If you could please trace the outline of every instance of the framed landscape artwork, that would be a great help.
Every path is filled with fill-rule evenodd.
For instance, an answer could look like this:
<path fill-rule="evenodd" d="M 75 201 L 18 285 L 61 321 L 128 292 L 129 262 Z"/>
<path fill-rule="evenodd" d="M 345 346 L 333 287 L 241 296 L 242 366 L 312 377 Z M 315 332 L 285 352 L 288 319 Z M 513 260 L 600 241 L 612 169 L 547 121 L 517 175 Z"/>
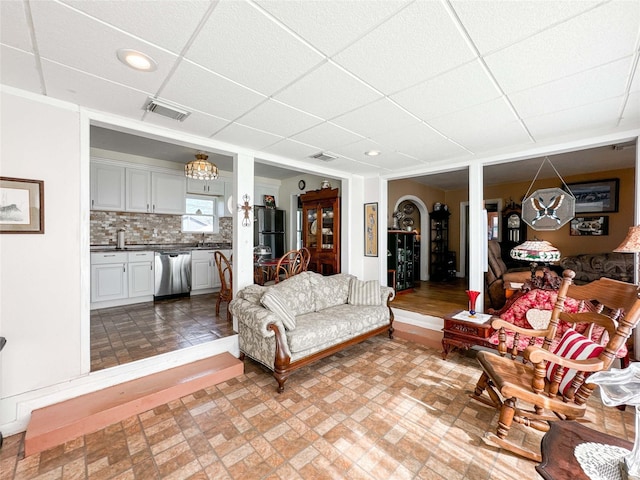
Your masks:
<path fill-rule="evenodd" d="M 0 177 L 0 233 L 27 233 L 44 234 L 44 181 L 4 177 Z"/>
<path fill-rule="evenodd" d="M 366 203 L 364 206 L 365 232 L 365 256 L 374 257 L 378 257 L 378 205 L 376 201 L 375 203 Z"/>
<path fill-rule="evenodd" d="M 569 183 L 568 186 L 575 198 L 575 213 L 597 213 L 618 212 L 619 178 L 609 179 L 576 183 Z"/>
<path fill-rule="evenodd" d="M 609 216 L 592 216 L 590 217 L 576 217 L 570 221 L 570 236 L 603 236 L 608 235 L 608 224 Z"/>

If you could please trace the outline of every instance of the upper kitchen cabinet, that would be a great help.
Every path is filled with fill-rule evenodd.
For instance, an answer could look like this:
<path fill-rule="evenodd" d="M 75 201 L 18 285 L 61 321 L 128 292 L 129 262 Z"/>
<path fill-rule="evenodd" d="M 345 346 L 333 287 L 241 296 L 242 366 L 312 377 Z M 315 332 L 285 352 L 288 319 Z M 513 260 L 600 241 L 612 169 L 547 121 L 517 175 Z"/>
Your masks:
<path fill-rule="evenodd" d="M 214 180 L 200 180 L 191 178 L 187 178 L 187 193 L 203 195 L 220 196 L 225 196 L 225 181 L 219 178 Z"/>
<path fill-rule="evenodd" d="M 151 171 L 131 168 L 126 168 L 126 211 L 137 212 L 151 212 Z"/>
<path fill-rule="evenodd" d="M 151 190 L 152 194 L 152 213 L 181 214 L 185 213 L 185 197 L 186 193 L 185 186 L 185 176 L 179 175 L 156 172 L 152 172 L 151 176 L 152 186 Z"/>
<path fill-rule="evenodd" d="M 92 162 L 90 170 L 90 183 L 91 209 L 100 210 L 110 210 L 121 211 L 125 209 L 125 169 L 119 166 L 97 162 Z"/>
<path fill-rule="evenodd" d="M 151 168 L 123 165 L 119 165 L 114 162 L 92 160 L 91 167 L 91 208 L 95 210 L 127 211 L 134 212 L 172 214 L 183 214 L 185 207 L 186 183 L 184 175 L 180 173 L 173 173 L 169 171 L 157 171 Z"/>

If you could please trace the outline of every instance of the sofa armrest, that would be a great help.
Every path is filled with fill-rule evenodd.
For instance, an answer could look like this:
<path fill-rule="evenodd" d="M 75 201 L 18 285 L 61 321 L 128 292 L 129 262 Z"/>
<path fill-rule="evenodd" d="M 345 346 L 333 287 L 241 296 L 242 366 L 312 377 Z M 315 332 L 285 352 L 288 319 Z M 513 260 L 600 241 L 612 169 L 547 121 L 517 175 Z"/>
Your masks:
<path fill-rule="evenodd" d="M 384 286 L 380 286 L 381 297 L 381 301 L 383 305 L 387 305 L 390 302 L 395 298 L 395 291 L 392 287 Z"/>
<path fill-rule="evenodd" d="M 274 331 L 269 328 L 269 325 L 274 324 L 283 332 L 285 331 L 284 326 L 279 316 L 262 306 L 254 304 L 246 300 L 240 298 L 236 298 L 230 302 L 229 308 L 232 314 L 238 318 L 238 322 L 248 328 L 257 332 L 266 338 L 274 336 Z"/>

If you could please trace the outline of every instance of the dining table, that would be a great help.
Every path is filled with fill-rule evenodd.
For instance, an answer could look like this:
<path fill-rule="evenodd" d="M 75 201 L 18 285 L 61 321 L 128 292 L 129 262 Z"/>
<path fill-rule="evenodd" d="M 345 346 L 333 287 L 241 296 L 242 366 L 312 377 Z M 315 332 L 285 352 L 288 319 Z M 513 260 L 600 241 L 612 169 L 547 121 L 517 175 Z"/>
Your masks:
<path fill-rule="evenodd" d="M 282 265 L 286 265 L 290 261 L 286 258 L 281 260 L 280 258 L 270 258 L 268 259 L 263 259 L 254 262 L 254 282 L 260 285 L 263 285 L 267 282 L 275 279 L 278 262 Z"/>

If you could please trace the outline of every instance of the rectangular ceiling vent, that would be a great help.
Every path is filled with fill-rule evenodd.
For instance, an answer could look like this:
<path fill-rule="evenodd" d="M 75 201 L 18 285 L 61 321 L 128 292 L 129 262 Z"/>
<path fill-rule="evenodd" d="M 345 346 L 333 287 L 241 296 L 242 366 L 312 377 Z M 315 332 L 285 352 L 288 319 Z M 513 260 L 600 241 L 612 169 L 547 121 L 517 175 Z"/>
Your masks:
<path fill-rule="evenodd" d="M 321 160 L 326 162 L 337 159 L 339 157 L 338 156 L 330 154 L 326 152 L 320 152 L 318 153 L 310 156 L 310 158 L 313 158 Z"/>
<path fill-rule="evenodd" d="M 145 106 L 146 111 L 161 115 L 178 121 L 182 121 L 192 113 L 181 108 L 171 104 L 165 101 L 161 101 L 150 97 L 149 98 Z"/>

